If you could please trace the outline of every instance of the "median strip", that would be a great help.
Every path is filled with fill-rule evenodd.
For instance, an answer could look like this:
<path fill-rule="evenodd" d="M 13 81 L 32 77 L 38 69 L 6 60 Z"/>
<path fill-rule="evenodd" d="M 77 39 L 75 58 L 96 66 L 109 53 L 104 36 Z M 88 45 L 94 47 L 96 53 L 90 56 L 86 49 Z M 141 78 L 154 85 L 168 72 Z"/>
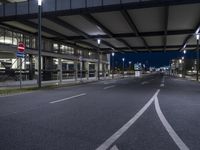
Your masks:
<path fill-rule="evenodd" d="M 72 99 L 77 98 L 83 96 L 87 95 L 85 94 L 87 93 L 84 93 L 77 95 L 66 98 L 54 101 L 48 103 L 52 104 L 61 102 Z"/>

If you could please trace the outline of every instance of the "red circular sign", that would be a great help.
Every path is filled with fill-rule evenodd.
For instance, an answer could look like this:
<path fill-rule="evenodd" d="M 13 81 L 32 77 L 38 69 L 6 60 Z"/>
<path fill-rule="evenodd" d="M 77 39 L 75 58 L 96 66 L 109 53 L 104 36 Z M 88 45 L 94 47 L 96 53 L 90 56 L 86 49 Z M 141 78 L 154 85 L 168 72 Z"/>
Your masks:
<path fill-rule="evenodd" d="M 24 53 L 25 49 L 25 46 L 23 42 L 20 42 L 18 45 L 18 51 L 22 53 Z"/>

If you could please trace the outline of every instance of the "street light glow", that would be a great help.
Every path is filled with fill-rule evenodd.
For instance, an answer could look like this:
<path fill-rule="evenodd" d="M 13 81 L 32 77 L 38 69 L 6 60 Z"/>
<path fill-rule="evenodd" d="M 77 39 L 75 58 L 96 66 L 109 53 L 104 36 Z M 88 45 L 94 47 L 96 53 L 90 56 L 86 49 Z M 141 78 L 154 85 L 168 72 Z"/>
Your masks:
<path fill-rule="evenodd" d="M 200 29 L 199 27 L 195 33 L 196 35 L 196 39 L 199 40 L 200 36 L 199 34 L 200 34 L 200 33 L 199 33 Z"/>
<path fill-rule="evenodd" d="M 129 65 L 130 64 L 133 62 L 129 61 Z"/>
<path fill-rule="evenodd" d="M 187 51 L 185 50 L 183 52 L 185 55 Z"/>
<path fill-rule="evenodd" d="M 42 4 L 42 0 L 38 0 L 38 5 L 41 6 Z"/>
<path fill-rule="evenodd" d="M 184 57 L 182 57 L 182 60 L 184 60 Z"/>
<path fill-rule="evenodd" d="M 123 63 L 125 60 L 125 58 L 122 58 Z"/>
<path fill-rule="evenodd" d="M 196 36 L 197 41 L 198 39 L 199 41 L 200 36 L 198 33 Z"/>
<path fill-rule="evenodd" d="M 98 46 L 99 44 L 100 46 L 101 40 L 102 39 L 97 39 Z"/>
<path fill-rule="evenodd" d="M 115 54 L 113 51 L 112 54 L 113 58 Z"/>

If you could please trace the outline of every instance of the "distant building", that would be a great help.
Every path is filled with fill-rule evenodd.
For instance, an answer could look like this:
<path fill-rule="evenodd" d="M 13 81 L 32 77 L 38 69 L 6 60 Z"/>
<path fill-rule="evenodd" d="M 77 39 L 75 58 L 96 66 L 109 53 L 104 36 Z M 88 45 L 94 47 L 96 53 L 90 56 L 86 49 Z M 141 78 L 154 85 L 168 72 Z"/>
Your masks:
<path fill-rule="evenodd" d="M 173 59 L 172 61 L 171 59 L 170 68 L 170 74 L 172 75 L 176 75 L 181 77 L 188 76 L 195 76 L 197 71 L 197 65 L 196 67 L 197 61 L 194 59 Z"/>

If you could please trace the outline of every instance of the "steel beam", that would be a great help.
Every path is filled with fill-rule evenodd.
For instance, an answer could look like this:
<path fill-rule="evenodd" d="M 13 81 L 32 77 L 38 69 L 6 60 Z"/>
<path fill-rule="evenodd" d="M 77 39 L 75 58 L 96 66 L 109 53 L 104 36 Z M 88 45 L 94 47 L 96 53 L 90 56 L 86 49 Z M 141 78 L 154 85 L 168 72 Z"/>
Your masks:
<path fill-rule="evenodd" d="M 131 46 L 124 40 L 119 38 L 115 38 L 113 33 L 107 28 L 92 16 L 93 15 L 87 14 L 88 15 L 85 14 L 81 16 L 83 17 L 88 21 L 96 26 L 98 26 L 99 30 L 100 29 L 105 33 L 106 33 L 109 38 L 113 38 L 117 40 L 122 43 L 130 49 L 131 49 Z M 114 46 L 113 49 L 116 49 Z M 133 51 L 137 52 L 134 50 L 133 50 Z"/>
<path fill-rule="evenodd" d="M 151 50 L 148 45 L 145 39 L 141 36 L 139 31 L 133 20 L 130 16 L 126 10 L 122 10 L 121 13 L 131 28 L 134 33 L 135 31 L 135 33 L 139 38 L 140 36 L 140 38 L 143 42 L 147 50 L 148 49 L 150 52 Z"/>
<path fill-rule="evenodd" d="M 163 9 L 165 9 L 165 22 L 164 26 L 165 24 L 164 29 L 164 34 L 163 41 L 164 49 L 164 53 L 166 51 L 167 41 L 167 36 L 168 32 L 166 31 L 168 31 L 168 27 L 169 15 L 169 7 L 167 6 Z"/>

